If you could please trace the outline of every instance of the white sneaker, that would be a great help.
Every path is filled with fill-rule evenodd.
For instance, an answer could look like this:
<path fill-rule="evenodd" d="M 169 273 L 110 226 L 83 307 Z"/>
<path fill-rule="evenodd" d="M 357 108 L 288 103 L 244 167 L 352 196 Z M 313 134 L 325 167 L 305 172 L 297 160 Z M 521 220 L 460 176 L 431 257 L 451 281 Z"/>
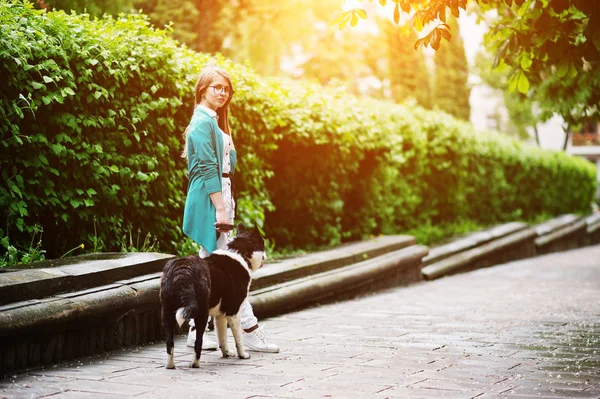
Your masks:
<path fill-rule="evenodd" d="M 217 342 L 211 338 L 209 333 L 205 332 L 203 336 L 202 345 L 202 350 L 217 350 L 218 346 Z M 197 332 L 195 327 L 191 325 L 187 337 L 187 346 L 193 348 L 195 345 L 196 336 Z"/>
<path fill-rule="evenodd" d="M 279 347 L 275 344 L 271 342 L 269 338 L 264 331 L 260 326 L 253 331 L 249 333 L 243 332 L 243 338 L 244 346 L 249 350 L 258 352 L 277 353 L 279 352 Z"/>

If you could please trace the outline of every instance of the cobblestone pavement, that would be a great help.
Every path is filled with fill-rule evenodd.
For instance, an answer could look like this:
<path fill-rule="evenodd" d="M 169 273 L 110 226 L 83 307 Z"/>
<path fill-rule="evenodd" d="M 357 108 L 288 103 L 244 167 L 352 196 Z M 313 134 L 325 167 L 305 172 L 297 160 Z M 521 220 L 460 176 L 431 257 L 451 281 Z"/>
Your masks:
<path fill-rule="evenodd" d="M 279 354 L 252 353 L 251 360 L 221 359 L 217 352 L 203 352 L 200 369 L 187 368 L 193 353 L 185 344 L 183 335 L 176 342 L 176 370 L 165 370 L 166 355 L 163 342 L 40 370 L 30 371 L 0 381 L 0 397 L 100 398 L 121 397 L 168 398 L 441 398 L 600 398 L 600 245 L 567 252 L 535 258 L 390 290 L 348 301 L 321 306 L 266 320 L 264 324 L 272 337 L 283 348 Z"/>

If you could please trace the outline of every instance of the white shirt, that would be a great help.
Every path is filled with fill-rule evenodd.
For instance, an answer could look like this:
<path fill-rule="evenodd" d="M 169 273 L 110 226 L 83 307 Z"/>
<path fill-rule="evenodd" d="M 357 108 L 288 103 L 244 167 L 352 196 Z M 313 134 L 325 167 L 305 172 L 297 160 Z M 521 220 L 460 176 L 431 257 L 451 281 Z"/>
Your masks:
<path fill-rule="evenodd" d="M 213 119 L 218 120 L 218 116 L 216 112 L 217 111 L 212 110 L 212 109 L 200 104 L 198 104 L 197 107 L 200 108 L 208 113 Z"/>

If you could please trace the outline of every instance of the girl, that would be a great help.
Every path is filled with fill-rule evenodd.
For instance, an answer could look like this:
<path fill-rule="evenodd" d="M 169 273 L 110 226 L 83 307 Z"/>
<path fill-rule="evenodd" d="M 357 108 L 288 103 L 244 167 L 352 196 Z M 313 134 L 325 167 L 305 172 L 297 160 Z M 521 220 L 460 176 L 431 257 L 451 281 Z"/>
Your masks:
<path fill-rule="evenodd" d="M 182 157 L 187 158 L 189 183 L 184 213 L 183 232 L 201 246 L 200 256 L 204 258 L 216 249 L 224 249 L 230 239 L 230 231 L 223 228 L 215 229 L 215 222 L 222 225 L 233 224 L 235 213 L 235 204 L 232 194 L 232 179 L 236 163 L 236 154 L 230 131 L 228 117 L 228 107 L 233 94 L 231 80 L 225 71 L 216 67 L 207 67 L 200 75 L 195 88 L 195 109 L 189 125 L 184 133 L 185 145 Z M 241 326 L 244 331 L 244 345 L 250 350 L 277 353 L 280 347 L 272 343 L 258 323 L 250 304 L 246 298 L 240 309 Z M 203 339 L 203 349 L 217 349 L 217 343 L 205 335 Z M 194 346 L 196 331 L 194 326 L 190 325 L 187 341 L 188 346 Z"/>

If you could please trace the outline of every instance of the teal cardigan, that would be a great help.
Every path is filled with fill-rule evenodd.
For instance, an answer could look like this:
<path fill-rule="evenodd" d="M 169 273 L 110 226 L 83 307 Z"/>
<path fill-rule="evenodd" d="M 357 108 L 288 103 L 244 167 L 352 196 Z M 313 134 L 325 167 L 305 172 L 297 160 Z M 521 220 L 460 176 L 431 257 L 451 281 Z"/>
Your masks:
<path fill-rule="evenodd" d="M 222 191 L 223 155 L 223 149 L 224 145 L 221 131 L 216 122 L 206 111 L 200 108 L 196 108 L 191 119 L 187 138 L 188 184 L 188 189 L 184 212 L 183 232 L 210 253 L 216 249 L 216 231 L 214 227 L 216 220 L 216 210 L 210 199 L 209 194 Z M 230 151 L 231 173 L 233 173 L 236 163 L 236 151 Z"/>

